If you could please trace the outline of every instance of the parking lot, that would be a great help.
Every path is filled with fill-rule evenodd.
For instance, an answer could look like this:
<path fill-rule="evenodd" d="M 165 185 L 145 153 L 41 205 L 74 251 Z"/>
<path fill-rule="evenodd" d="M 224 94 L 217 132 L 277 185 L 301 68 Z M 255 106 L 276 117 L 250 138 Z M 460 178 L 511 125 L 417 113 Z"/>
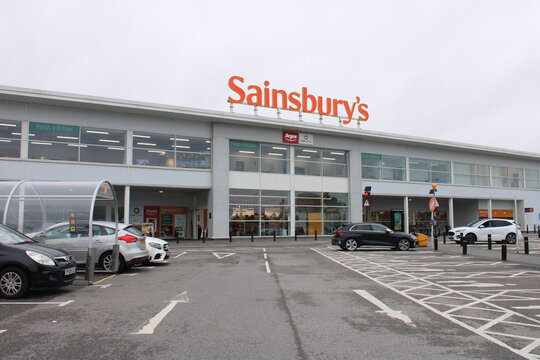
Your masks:
<path fill-rule="evenodd" d="M 80 274 L 73 285 L 60 290 L 31 292 L 21 301 L 0 301 L 0 345 L 4 359 L 36 358 L 217 359 L 416 359 L 540 359 L 540 267 L 524 265 L 423 249 L 402 252 L 385 249 L 363 249 L 353 252 L 344 252 L 325 241 L 271 242 L 217 242 L 172 244 L 170 263 L 162 266 L 136 267 L 116 276 L 104 273 L 97 274 L 96 285 L 88 286 Z"/>

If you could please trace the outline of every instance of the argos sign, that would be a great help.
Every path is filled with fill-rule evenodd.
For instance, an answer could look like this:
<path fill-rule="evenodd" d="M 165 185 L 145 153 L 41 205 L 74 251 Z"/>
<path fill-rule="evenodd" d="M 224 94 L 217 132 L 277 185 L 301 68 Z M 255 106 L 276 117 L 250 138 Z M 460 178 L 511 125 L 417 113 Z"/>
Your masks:
<path fill-rule="evenodd" d="M 284 90 L 273 89 L 269 88 L 270 82 L 265 80 L 264 87 L 253 85 L 244 86 L 245 78 L 238 76 L 231 76 L 228 82 L 229 88 L 236 93 L 237 97 L 228 97 L 228 101 L 232 103 L 242 103 L 246 102 L 249 105 L 309 113 L 318 114 L 325 116 L 340 117 L 344 117 L 343 124 L 349 124 L 352 120 L 365 121 L 369 120 L 368 105 L 362 102 L 358 96 L 352 101 L 341 100 L 312 95 L 308 91 L 307 87 L 302 87 L 300 92 L 288 92 Z"/>

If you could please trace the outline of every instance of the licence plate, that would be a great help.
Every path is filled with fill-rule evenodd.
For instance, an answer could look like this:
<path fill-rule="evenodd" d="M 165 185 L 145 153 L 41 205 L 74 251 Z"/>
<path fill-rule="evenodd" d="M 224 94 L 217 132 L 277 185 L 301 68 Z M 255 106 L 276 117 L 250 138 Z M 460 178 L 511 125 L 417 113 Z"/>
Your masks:
<path fill-rule="evenodd" d="M 68 275 L 74 274 L 76 271 L 76 267 L 72 267 L 72 268 L 65 269 L 65 273 L 66 277 Z"/>
<path fill-rule="evenodd" d="M 140 240 L 141 245 L 145 246 L 146 244 L 146 240 L 144 239 L 145 240 Z"/>

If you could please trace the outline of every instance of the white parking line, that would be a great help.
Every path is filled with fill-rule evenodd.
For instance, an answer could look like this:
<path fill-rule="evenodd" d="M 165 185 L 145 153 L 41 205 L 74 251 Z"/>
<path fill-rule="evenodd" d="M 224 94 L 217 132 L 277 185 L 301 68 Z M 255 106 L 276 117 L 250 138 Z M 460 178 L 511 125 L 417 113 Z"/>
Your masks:
<path fill-rule="evenodd" d="M 56 305 L 60 307 L 62 307 L 74 302 L 74 300 L 68 300 L 70 301 L 62 302 L 0 302 L 0 305 Z"/>
<path fill-rule="evenodd" d="M 0 334 L 5 332 L 8 330 L 0 330 Z"/>
<path fill-rule="evenodd" d="M 178 258 L 183 255 L 187 253 L 188 252 L 184 252 L 174 257 L 175 259 Z"/>
<path fill-rule="evenodd" d="M 271 273 L 271 272 L 268 261 L 265 261 L 265 264 L 267 273 Z"/>
<path fill-rule="evenodd" d="M 267 255 L 268 254 L 264 253 L 264 259 L 267 259 Z"/>
<path fill-rule="evenodd" d="M 137 335 L 149 335 L 153 334 L 155 329 L 160 323 L 174 308 L 178 303 L 188 303 L 189 301 L 187 295 L 187 291 L 180 294 L 178 300 L 173 300 L 160 312 L 148 321 L 148 323 L 143 326 L 140 330 L 130 334 Z"/>
<path fill-rule="evenodd" d="M 125 276 L 130 276 L 130 277 L 138 275 L 138 273 L 133 273 L 129 274 L 121 274 Z"/>

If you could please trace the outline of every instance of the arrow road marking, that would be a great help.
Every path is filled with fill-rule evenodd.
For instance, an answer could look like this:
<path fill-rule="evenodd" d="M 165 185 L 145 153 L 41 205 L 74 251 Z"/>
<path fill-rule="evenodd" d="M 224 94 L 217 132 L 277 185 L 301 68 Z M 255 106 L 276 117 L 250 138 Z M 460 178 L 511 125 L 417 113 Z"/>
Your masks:
<path fill-rule="evenodd" d="M 212 253 L 217 259 L 221 259 L 237 254 L 235 253 L 223 253 L 214 252 Z"/>
<path fill-rule="evenodd" d="M 416 328 L 416 326 L 407 315 L 404 314 L 400 311 L 395 311 L 389 308 L 388 306 L 378 299 L 364 290 L 352 290 L 356 293 L 372 303 L 381 309 L 379 312 L 385 313 L 388 316 L 400 320 L 404 322 L 408 325 Z"/>
<path fill-rule="evenodd" d="M 148 335 L 153 334 L 155 329 L 160 323 L 168 314 L 169 312 L 173 310 L 175 306 L 179 303 L 188 303 L 189 301 L 187 295 L 187 291 L 185 291 L 178 295 L 176 299 L 171 300 L 167 306 L 160 312 L 152 318 L 138 331 L 132 333 L 130 334 L 137 335 Z"/>
<path fill-rule="evenodd" d="M 0 334 L 5 332 L 8 330 L 0 330 Z"/>

